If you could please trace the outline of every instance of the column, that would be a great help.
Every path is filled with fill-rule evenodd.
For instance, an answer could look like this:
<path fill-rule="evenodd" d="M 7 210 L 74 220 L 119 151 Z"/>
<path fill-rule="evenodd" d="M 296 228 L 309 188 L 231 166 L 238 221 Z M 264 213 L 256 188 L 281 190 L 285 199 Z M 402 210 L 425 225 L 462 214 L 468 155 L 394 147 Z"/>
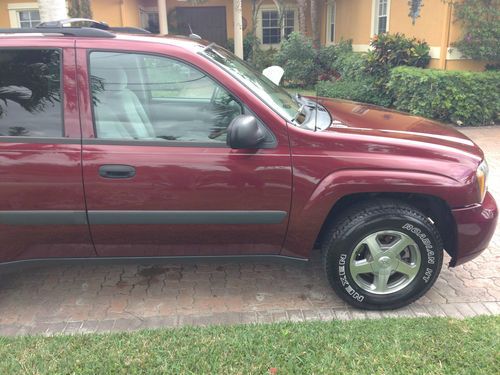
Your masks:
<path fill-rule="evenodd" d="M 233 5 L 234 27 L 234 52 L 238 57 L 243 58 L 243 29 L 242 24 L 243 26 L 242 15 L 242 0 L 233 0 Z"/>
<path fill-rule="evenodd" d="M 160 30 L 160 34 L 163 35 L 168 34 L 168 26 L 167 9 L 166 0 L 157 0 L 158 2 L 159 22 Z"/>
<path fill-rule="evenodd" d="M 66 0 L 38 0 L 39 6 L 40 17 L 42 22 L 54 21 L 66 19 L 68 18 L 68 10 Z"/>

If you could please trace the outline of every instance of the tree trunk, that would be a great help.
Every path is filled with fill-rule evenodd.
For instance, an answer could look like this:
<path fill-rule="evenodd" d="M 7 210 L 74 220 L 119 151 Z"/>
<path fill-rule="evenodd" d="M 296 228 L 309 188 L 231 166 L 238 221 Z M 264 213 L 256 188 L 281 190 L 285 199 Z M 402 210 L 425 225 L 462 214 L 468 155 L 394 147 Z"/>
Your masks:
<path fill-rule="evenodd" d="M 39 0 L 39 10 L 40 14 L 41 22 L 44 22 L 60 20 L 68 18 L 67 4 L 66 0 Z"/>
<path fill-rule="evenodd" d="M 249 33 L 251 36 L 251 41 L 252 45 L 251 52 L 251 56 L 250 56 L 253 62 L 255 52 L 259 47 L 259 41 L 256 34 L 258 19 L 258 14 L 263 0 L 252 0 L 252 24 L 251 29 Z"/>
<path fill-rule="evenodd" d="M 297 1 L 299 16 L 298 14 L 299 26 L 299 30 L 304 36 L 307 32 L 306 18 L 307 6 L 307 0 L 295 0 Z"/>
<path fill-rule="evenodd" d="M 70 3 L 69 16 L 73 18 L 85 18 L 92 19 L 92 14 L 90 0 L 71 0 Z"/>
<path fill-rule="evenodd" d="M 320 46 L 320 24 L 318 8 L 319 5 L 317 0 L 310 0 L 311 21 L 313 46 L 318 49 Z"/>

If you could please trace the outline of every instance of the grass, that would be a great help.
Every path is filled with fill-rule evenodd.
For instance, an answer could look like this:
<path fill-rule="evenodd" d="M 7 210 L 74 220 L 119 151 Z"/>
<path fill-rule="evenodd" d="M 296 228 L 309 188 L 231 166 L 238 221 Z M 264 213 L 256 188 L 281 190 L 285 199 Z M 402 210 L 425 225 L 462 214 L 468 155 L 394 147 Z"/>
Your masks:
<path fill-rule="evenodd" d="M 285 323 L 266 325 L 219 326 L 203 328 L 189 327 L 171 330 L 142 331 L 133 333 L 97 334 L 69 336 L 0 338 L 0 374 L 155 374 L 159 373 L 172 374 L 267 374 L 271 373 L 284 374 L 473 374 L 498 374 L 500 367 L 500 316 L 494 317 L 479 317 L 462 320 L 440 318 L 396 319 L 293 323 Z"/>

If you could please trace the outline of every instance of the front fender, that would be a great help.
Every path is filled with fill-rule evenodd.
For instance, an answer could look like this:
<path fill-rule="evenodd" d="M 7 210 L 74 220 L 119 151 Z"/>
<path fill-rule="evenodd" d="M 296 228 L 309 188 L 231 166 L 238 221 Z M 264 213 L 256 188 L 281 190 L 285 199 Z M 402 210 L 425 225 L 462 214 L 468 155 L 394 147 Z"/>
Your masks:
<path fill-rule="evenodd" d="M 477 188 L 472 180 L 465 184 L 445 176 L 428 173 L 393 170 L 372 170 L 356 169 L 354 170 L 342 170 L 329 174 L 307 192 L 306 189 L 307 185 L 303 183 L 294 185 L 292 205 L 288 230 L 282 251 L 283 255 L 299 257 L 309 257 L 315 241 L 332 208 L 342 198 L 350 195 L 362 193 L 405 193 L 422 194 L 437 197 L 447 202 L 450 207 L 463 207 L 473 203 Z"/>

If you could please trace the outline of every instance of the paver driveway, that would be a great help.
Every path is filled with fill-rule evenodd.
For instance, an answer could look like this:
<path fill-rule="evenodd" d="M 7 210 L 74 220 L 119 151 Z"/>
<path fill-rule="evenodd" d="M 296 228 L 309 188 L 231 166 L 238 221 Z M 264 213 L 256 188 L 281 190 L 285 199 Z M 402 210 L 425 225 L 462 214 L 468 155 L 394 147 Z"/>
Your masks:
<path fill-rule="evenodd" d="M 317 252 L 311 261 L 302 265 L 275 262 L 271 263 L 224 261 L 173 262 L 154 265 L 127 264 L 95 265 L 36 266 L 2 273 L 0 277 L 0 334 L 8 335 L 30 333 L 87 332 L 91 331 L 128 330 L 141 328 L 195 324 L 266 322 L 285 320 L 337 319 L 389 316 L 471 316 L 479 314 L 500 314 L 500 229 L 485 253 L 468 264 L 452 269 L 444 268 L 434 287 L 421 299 L 409 307 L 389 312 L 365 312 L 350 308 L 335 295 L 328 285 L 321 266 L 321 260 Z M 500 127 L 462 130 L 484 148 L 491 169 L 490 190 L 500 199 Z"/>

